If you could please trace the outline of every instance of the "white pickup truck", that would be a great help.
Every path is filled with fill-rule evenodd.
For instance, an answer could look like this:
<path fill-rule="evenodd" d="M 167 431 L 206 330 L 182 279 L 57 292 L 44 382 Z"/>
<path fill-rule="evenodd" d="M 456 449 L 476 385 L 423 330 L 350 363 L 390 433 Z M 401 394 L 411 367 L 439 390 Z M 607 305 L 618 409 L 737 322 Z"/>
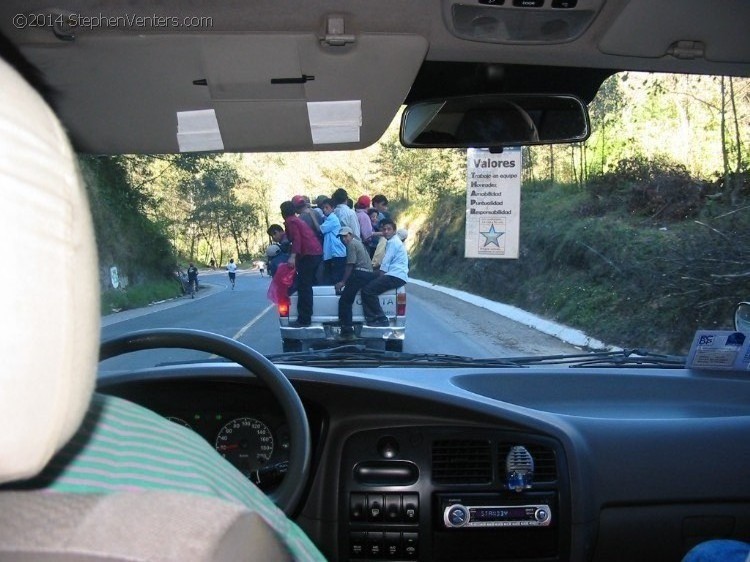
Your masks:
<path fill-rule="evenodd" d="M 405 334 L 406 308 L 406 295 L 405 286 L 380 294 L 380 302 L 384 312 L 390 323 L 390 327 L 372 327 L 364 325 L 364 318 L 361 299 L 359 293 L 353 304 L 353 320 L 356 340 L 341 340 L 338 313 L 338 304 L 339 298 L 333 286 L 313 286 L 313 313 L 310 326 L 302 328 L 289 327 L 297 318 L 297 293 L 291 295 L 289 305 L 282 304 L 278 306 L 283 351 L 305 351 L 311 348 L 328 347 L 350 343 L 362 343 L 369 347 L 397 351 L 402 351 Z"/>

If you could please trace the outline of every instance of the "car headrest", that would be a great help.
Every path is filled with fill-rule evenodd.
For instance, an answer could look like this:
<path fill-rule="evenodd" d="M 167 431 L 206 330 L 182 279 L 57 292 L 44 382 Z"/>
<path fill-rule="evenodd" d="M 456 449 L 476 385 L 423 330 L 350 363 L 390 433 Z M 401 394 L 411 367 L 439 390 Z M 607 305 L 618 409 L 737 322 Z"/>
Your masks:
<path fill-rule="evenodd" d="M 99 341 L 99 289 L 95 241 L 87 198 L 78 172 L 76 159 L 63 129 L 53 112 L 37 92 L 7 63 L 0 60 L 0 230 L 2 269 L 0 273 L 0 358 L 0 410 L 3 422 L 0 428 L 0 483 L 31 477 L 42 469 L 51 457 L 73 434 L 78 427 L 89 404 L 95 383 Z"/>

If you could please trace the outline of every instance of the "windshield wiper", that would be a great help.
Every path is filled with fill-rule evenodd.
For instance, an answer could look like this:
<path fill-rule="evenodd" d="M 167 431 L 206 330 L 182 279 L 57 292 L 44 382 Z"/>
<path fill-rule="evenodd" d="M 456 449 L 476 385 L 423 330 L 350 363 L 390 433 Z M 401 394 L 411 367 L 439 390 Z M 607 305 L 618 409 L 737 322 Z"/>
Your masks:
<path fill-rule="evenodd" d="M 268 355 L 268 359 L 275 363 L 319 365 L 342 364 L 365 366 L 402 365 L 406 363 L 412 365 L 475 366 L 516 367 L 520 365 L 510 360 L 499 358 L 477 359 L 458 355 L 425 353 L 413 353 L 379 350 L 356 344 L 352 344 L 330 348 L 315 350 Z"/>
<path fill-rule="evenodd" d="M 565 365 L 579 367 L 615 367 L 622 366 L 641 367 L 684 368 L 686 363 L 686 357 L 684 356 L 653 353 L 643 349 L 634 348 L 621 350 L 576 354 L 571 354 L 540 356 L 514 357 L 507 358 L 507 360 L 520 365 L 542 364 L 557 365 Z"/>
<path fill-rule="evenodd" d="M 356 344 L 351 344 L 332 348 L 268 355 L 269 360 L 276 363 L 316 365 L 349 365 L 368 366 L 401 365 L 405 364 L 431 366 L 486 367 L 526 367 L 532 365 L 565 365 L 573 367 L 615 367 L 619 366 L 642 367 L 684 368 L 686 357 L 654 353 L 639 349 L 573 354 L 537 356 L 476 358 L 447 354 L 421 353 L 411 353 L 379 350 Z"/>

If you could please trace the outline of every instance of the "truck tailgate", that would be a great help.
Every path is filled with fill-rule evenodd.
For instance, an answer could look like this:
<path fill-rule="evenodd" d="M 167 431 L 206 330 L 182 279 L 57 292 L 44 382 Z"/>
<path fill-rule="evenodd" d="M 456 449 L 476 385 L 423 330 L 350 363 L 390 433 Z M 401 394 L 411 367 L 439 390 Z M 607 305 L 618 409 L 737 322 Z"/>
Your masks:
<path fill-rule="evenodd" d="M 339 297 L 332 286 L 314 286 L 313 291 L 313 312 L 310 326 L 304 327 L 290 326 L 297 318 L 297 295 L 291 295 L 289 307 L 279 307 L 280 317 L 280 329 L 284 351 L 295 351 L 306 350 L 313 346 L 341 345 L 341 335 L 338 314 Z M 365 324 L 361 299 L 359 293 L 353 304 L 353 321 L 356 340 L 365 342 L 368 347 L 383 348 L 401 352 L 405 336 L 406 310 L 406 295 L 405 286 L 380 294 L 380 303 L 389 322 L 389 326 L 369 326 Z"/>
<path fill-rule="evenodd" d="M 312 323 L 338 322 L 338 304 L 339 298 L 333 286 L 313 286 L 314 299 L 313 314 L 311 319 Z M 380 295 L 380 303 L 386 316 L 391 319 L 397 315 L 396 289 Z M 362 306 L 361 295 L 358 293 L 353 304 L 353 322 L 363 322 L 364 318 Z M 297 316 L 297 295 L 293 294 L 290 299 L 289 316 L 290 321 L 294 321 Z"/>

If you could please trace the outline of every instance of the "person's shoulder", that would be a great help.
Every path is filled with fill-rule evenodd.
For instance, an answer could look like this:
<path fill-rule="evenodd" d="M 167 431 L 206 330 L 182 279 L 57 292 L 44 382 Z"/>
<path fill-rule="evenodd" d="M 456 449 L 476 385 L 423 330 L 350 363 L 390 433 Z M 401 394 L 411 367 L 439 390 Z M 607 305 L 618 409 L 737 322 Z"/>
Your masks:
<path fill-rule="evenodd" d="M 357 251 L 366 256 L 368 256 L 367 257 L 369 261 L 370 257 L 369 253 L 362 242 L 358 240 L 357 241 Z"/>

